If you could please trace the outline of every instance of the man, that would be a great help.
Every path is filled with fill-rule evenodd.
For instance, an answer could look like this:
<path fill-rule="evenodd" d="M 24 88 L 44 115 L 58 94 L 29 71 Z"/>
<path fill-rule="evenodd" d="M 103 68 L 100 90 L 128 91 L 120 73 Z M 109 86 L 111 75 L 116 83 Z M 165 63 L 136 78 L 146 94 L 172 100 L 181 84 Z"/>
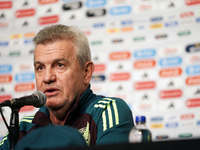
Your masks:
<path fill-rule="evenodd" d="M 64 125 L 74 127 L 82 134 L 85 140 L 88 145 L 93 145 L 117 143 L 128 142 L 128 135 L 130 130 L 134 125 L 133 123 L 132 112 L 124 101 L 118 98 L 111 98 L 95 95 L 90 88 L 90 82 L 94 69 L 94 65 L 91 59 L 91 55 L 88 41 L 83 32 L 76 28 L 71 26 L 58 25 L 54 25 L 49 27 L 46 27 L 35 36 L 33 40 L 35 47 L 34 61 L 36 85 L 38 91 L 42 91 L 46 95 L 47 99 L 45 106 L 41 107 L 37 113 L 33 116 L 23 118 L 20 124 L 20 136 L 19 140 L 23 138 L 26 134 L 35 129 L 47 126 L 51 123 L 55 125 Z M 8 138 L 5 137 L 0 146 L 8 148 L 9 143 Z"/>

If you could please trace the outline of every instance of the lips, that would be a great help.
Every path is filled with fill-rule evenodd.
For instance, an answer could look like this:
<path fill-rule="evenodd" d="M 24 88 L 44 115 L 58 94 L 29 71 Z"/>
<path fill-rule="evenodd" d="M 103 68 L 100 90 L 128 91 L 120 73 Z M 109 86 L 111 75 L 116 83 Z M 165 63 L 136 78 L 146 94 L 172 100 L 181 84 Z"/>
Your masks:
<path fill-rule="evenodd" d="M 47 88 L 47 90 L 46 88 L 44 92 L 46 96 L 52 96 L 56 95 L 59 91 L 59 89 L 55 88 Z"/>

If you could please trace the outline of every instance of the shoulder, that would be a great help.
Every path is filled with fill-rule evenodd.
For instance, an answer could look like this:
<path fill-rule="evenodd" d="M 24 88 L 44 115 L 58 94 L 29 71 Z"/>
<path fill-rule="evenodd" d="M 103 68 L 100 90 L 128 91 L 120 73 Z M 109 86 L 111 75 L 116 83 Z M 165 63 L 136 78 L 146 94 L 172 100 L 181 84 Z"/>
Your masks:
<path fill-rule="evenodd" d="M 31 115 L 29 116 L 23 117 L 21 121 L 20 122 L 20 131 L 23 131 L 21 130 L 26 131 L 27 131 L 33 126 L 35 125 L 31 123 L 33 122 L 32 121 L 35 115 Z"/>

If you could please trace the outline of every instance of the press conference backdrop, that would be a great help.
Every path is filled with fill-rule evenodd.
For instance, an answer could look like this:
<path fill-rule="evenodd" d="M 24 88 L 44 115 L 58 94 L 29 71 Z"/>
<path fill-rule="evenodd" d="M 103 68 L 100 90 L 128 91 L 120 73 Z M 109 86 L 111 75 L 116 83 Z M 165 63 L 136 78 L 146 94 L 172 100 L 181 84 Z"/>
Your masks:
<path fill-rule="evenodd" d="M 133 112 L 134 117 L 137 115 L 145 115 L 147 118 L 147 124 L 152 133 L 154 141 L 165 139 L 174 139 L 200 137 L 200 0 L 84 0 L 0 0 L 0 102 L 12 98 L 16 98 L 33 93 L 36 89 L 33 62 L 34 45 L 33 47 L 32 39 L 38 31 L 46 26 L 54 24 L 74 25 L 84 31 L 88 38 L 92 54 L 92 59 L 95 64 L 95 70 L 91 82 L 91 87 L 96 94 L 119 97 L 125 100 Z M 21 109 L 20 114 L 20 119 L 25 116 L 34 114 L 37 109 L 31 106 L 26 106 Z M 7 130 L 4 123 L 0 116 L 0 138 L 7 132 Z M 3 112 L 9 124 L 10 108 L 3 108 Z"/>

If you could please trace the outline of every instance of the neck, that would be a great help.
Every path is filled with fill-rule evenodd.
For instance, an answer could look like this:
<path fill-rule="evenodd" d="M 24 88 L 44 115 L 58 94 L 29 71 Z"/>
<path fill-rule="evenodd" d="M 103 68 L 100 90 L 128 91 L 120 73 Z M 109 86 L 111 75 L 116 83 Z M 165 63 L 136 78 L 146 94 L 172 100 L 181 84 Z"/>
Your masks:
<path fill-rule="evenodd" d="M 56 125 L 64 125 L 65 122 L 67 118 L 70 111 L 66 114 L 68 115 L 64 114 L 63 114 L 57 111 L 54 111 L 50 110 L 50 118 L 53 124 Z"/>

